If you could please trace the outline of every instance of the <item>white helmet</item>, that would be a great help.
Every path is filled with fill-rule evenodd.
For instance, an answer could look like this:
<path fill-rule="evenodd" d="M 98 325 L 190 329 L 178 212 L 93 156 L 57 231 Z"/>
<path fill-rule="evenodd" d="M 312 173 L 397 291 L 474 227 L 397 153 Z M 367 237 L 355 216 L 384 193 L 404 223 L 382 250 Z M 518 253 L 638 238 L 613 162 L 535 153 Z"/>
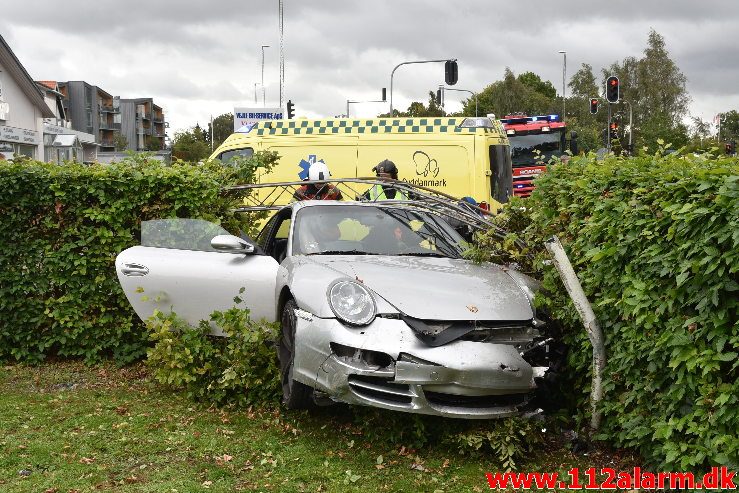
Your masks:
<path fill-rule="evenodd" d="M 328 180 L 331 176 L 328 166 L 322 161 L 317 161 L 312 164 L 309 168 L 308 176 L 309 180 L 314 181 Z"/>

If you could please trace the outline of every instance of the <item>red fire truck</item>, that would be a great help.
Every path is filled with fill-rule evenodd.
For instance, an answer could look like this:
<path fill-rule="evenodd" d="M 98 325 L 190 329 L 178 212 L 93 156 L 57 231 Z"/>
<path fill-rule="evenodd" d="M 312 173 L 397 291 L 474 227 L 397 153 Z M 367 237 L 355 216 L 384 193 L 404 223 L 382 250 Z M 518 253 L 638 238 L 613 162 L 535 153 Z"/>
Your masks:
<path fill-rule="evenodd" d="M 527 116 L 519 114 L 505 116 L 501 121 L 509 139 L 512 157 L 513 175 L 513 196 L 528 197 L 535 187 L 533 182 L 534 178 L 546 170 L 546 163 L 553 157 L 558 157 L 564 154 L 566 147 L 566 124 L 560 120 L 558 115 Z"/>

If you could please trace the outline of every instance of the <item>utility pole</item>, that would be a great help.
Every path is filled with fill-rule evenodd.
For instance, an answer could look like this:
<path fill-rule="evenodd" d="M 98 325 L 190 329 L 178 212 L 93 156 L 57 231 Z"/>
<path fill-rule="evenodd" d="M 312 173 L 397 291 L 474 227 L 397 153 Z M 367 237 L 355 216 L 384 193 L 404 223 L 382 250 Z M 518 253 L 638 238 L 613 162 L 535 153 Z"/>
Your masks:
<path fill-rule="evenodd" d="M 269 45 L 262 45 L 261 48 L 261 52 L 262 56 L 261 61 L 261 81 L 263 97 L 263 107 L 266 107 L 266 99 L 264 81 L 264 49 L 270 47 Z"/>
<path fill-rule="evenodd" d="M 284 41 L 284 5 L 283 0 L 278 0 L 278 5 L 279 51 L 280 62 L 279 65 L 279 107 L 282 108 L 284 95 Z"/>
<path fill-rule="evenodd" d="M 563 109 L 562 122 L 565 123 L 566 121 L 566 51 L 560 49 L 559 53 L 563 55 L 563 70 L 562 89 L 563 105 Z"/>

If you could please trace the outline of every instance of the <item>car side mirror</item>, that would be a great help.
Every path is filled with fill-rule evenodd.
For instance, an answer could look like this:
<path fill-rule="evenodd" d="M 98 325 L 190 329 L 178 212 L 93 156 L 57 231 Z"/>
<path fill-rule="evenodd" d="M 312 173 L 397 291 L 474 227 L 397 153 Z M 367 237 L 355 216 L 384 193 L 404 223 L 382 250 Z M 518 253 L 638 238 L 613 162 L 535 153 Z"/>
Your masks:
<path fill-rule="evenodd" d="M 256 247 L 243 239 L 232 235 L 217 235 L 211 241 L 211 247 L 219 252 L 238 254 L 249 254 L 254 253 Z"/>

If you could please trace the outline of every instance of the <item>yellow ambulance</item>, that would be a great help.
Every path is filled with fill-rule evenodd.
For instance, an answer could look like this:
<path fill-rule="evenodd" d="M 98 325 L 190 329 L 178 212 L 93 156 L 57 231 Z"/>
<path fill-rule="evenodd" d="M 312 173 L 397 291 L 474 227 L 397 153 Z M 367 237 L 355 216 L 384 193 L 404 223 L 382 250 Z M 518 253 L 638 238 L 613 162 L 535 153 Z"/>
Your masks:
<path fill-rule="evenodd" d="M 299 181 L 307 177 L 307 169 L 313 162 L 322 161 L 327 164 L 334 178 L 349 178 L 373 176 L 372 168 L 385 159 L 393 160 L 399 171 L 398 179 L 412 184 L 429 187 L 459 198 L 472 197 L 484 208 L 496 209 L 512 195 L 512 169 L 508 138 L 501 122 L 487 117 L 430 117 L 426 118 L 389 118 L 349 119 L 343 118 L 312 120 L 305 119 L 265 121 L 246 126 L 230 136 L 210 157 L 225 162 L 237 155 L 248 156 L 259 151 L 276 151 L 279 155 L 279 163 L 268 173 L 259 177 L 261 183 Z"/>

